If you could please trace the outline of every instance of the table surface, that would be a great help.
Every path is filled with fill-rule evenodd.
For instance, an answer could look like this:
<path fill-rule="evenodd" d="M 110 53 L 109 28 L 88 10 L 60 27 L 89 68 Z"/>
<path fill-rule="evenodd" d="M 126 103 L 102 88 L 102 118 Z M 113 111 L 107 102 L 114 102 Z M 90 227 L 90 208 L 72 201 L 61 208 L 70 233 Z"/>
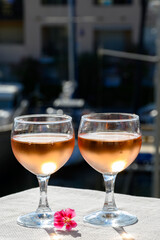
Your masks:
<path fill-rule="evenodd" d="M 137 216 L 139 221 L 134 225 L 123 228 L 100 227 L 83 223 L 83 216 L 90 212 L 95 211 L 102 208 L 104 200 L 105 194 L 104 192 L 78 189 L 48 186 L 48 198 L 50 206 L 53 211 L 59 211 L 66 208 L 71 208 L 76 210 L 76 217 L 73 219 L 79 224 L 76 228 L 68 232 L 63 229 L 55 232 L 54 229 L 47 230 L 43 229 L 37 229 L 27 228 L 17 225 L 16 220 L 18 216 L 35 210 L 37 209 L 39 198 L 39 189 L 36 188 L 10 195 L 0 198 L 0 240 L 27 240 L 59 240 L 68 239 L 99 240 L 99 239 L 106 240 L 129 240 L 160 240 L 160 199 L 139 197 L 119 194 L 115 194 L 116 203 L 118 208 L 125 210 Z"/>

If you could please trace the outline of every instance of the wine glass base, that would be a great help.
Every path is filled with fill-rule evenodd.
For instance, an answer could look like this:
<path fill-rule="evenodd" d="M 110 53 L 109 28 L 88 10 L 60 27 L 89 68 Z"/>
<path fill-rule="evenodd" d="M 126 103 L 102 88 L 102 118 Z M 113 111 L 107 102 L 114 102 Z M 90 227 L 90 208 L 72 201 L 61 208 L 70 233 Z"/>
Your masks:
<path fill-rule="evenodd" d="M 54 224 L 54 212 L 48 212 L 40 213 L 36 212 L 32 212 L 25 215 L 19 216 L 17 220 L 17 223 L 22 226 L 32 228 L 53 228 Z"/>
<path fill-rule="evenodd" d="M 116 210 L 118 211 L 109 212 L 99 211 L 92 213 L 88 215 L 83 218 L 84 222 L 86 222 L 94 225 L 107 226 L 118 227 L 122 227 L 134 224 L 138 221 L 137 217 L 128 213 L 124 211 Z"/>

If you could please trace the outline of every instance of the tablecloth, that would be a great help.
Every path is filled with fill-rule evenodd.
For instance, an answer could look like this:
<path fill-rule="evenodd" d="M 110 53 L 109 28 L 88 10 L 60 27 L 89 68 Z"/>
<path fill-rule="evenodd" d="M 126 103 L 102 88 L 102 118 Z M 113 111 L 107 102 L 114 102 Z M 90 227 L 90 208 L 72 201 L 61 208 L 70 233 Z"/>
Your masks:
<path fill-rule="evenodd" d="M 90 212 L 95 211 L 102 208 L 104 200 L 105 193 L 100 191 L 87 190 L 68 188 L 48 186 L 48 196 L 49 204 L 53 211 L 59 211 L 66 208 L 71 208 L 76 210 L 76 217 L 73 219 L 79 224 L 76 228 L 68 232 L 64 230 L 55 231 L 54 228 L 49 230 L 27 228 L 17 225 L 16 220 L 18 216 L 35 210 L 37 209 L 39 198 L 39 189 L 37 188 L 27 190 L 0 198 L 0 240 L 60 240 L 64 239 L 69 240 L 75 239 L 92 240 L 119 240 L 123 239 L 138 240 L 160 240 L 160 199 L 152 198 L 138 197 L 120 194 L 115 194 L 116 201 L 117 205 L 120 209 L 125 210 L 137 216 L 139 221 L 136 224 L 123 228 L 102 227 L 90 225 L 83 222 L 83 216 Z"/>

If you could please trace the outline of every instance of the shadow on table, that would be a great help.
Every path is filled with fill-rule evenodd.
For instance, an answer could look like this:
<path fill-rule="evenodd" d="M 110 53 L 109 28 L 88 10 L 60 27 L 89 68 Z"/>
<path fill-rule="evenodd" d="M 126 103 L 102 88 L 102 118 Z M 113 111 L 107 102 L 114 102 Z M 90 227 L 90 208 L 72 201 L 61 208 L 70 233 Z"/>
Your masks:
<path fill-rule="evenodd" d="M 132 236 L 125 231 L 123 227 L 114 227 L 113 229 L 119 234 L 122 240 L 136 240 L 132 237 L 134 236 Z"/>
<path fill-rule="evenodd" d="M 68 235 L 69 235 L 73 237 L 74 238 L 81 237 L 81 233 L 78 233 L 80 232 L 76 230 L 68 231 L 68 232 L 60 230 L 56 231 L 53 230 L 55 229 L 46 229 L 48 228 L 45 229 L 48 234 L 49 235 L 51 240 L 62 240 L 63 237 L 61 236 Z M 122 240 L 135 240 L 132 236 L 125 231 L 123 227 L 114 227 L 113 229 L 119 234 Z"/>
<path fill-rule="evenodd" d="M 78 230 L 64 231 L 60 230 L 54 231 L 54 229 L 46 229 L 48 228 L 45 229 L 48 234 L 49 235 L 51 240 L 61 240 L 62 238 L 62 236 L 67 235 L 69 235 L 73 237 L 74 238 L 81 237 L 81 232 L 80 234 Z"/>

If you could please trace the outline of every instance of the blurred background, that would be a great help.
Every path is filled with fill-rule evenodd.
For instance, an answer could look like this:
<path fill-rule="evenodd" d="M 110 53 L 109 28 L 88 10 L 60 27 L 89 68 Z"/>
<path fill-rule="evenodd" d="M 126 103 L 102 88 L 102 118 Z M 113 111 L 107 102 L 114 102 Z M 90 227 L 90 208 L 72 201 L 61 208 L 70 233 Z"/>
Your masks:
<path fill-rule="evenodd" d="M 0 0 L 0 196 L 38 186 L 36 177 L 23 168 L 13 156 L 10 144 L 10 135 L 13 119 L 17 115 L 36 113 L 64 113 L 72 116 L 76 134 L 76 138 L 81 115 L 92 112 L 125 112 L 139 114 L 140 118 L 143 137 L 143 144 L 140 153 L 134 163 L 124 171 L 118 174 L 115 192 L 143 196 L 149 196 L 160 197 L 160 168 L 159 164 L 160 120 L 158 113 L 160 109 L 160 0 Z M 76 142 L 75 148 L 71 158 L 62 169 L 51 176 L 49 184 L 58 186 L 104 190 L 102 175 L 88 165 L 81 156 Z"/>

